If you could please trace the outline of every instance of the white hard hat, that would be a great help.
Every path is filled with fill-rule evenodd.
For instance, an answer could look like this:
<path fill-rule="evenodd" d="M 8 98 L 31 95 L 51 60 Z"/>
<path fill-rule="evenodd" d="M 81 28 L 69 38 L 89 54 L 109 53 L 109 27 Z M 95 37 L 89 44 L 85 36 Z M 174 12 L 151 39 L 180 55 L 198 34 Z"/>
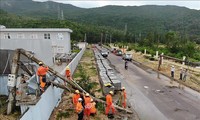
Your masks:
<path fill-rule="evenodd" d="M 120 88 L 123 90 L 125 90 L 125 87 Z"/>
<path fill-rule="evenodd" d="M 75 93 L 80 93 L 79 90 L 75 90 Z"/>
<path fill-rule="evenodd" d="M 82 101 L 82 98 L 79 98 L 78 101 Z"/>
<path fill-rule="evenodd" d="M 87 94 L 86 92 L 86 96 L 89 96 L 88 92 Z"/>
<path fill-rule="evenodd" d="M 66 70 L 70 70 L 69 65 L 68 67 L 67 65 Z"/>
<path fill-rule="evenodd" d="M 113 91 L 108 92 L 113 95 Z"/>
<path fill-rule="evenodd" d="M 43 63 L 44 62 L 39 62 L 39 65 L 42 65 Z"/>
<path fill-rule="evenodd" d="M 91 97 L 91 102 L 93 102 L 93 99 Z"/>

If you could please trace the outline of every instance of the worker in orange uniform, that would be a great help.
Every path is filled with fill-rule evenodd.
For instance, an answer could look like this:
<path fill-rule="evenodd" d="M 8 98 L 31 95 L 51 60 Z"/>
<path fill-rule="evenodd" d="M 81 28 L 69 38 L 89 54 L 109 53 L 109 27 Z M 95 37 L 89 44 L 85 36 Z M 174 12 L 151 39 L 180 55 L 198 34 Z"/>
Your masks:
<path fill-rule="evenodd" d="M 69 80 L 73 79 L 71 77 L 71 72 L 69 66 L 67 66 L 66 69 L 65 74 L 68 80 Z"/>
<path fill-rule="evenodd" d="M 39 67 L 37 71 L 37 75 L 39 76 L 40 84 L 41 91 L 44 92 L 44 91 L 46 84 L 46 74 L 49 69 L 48 67 L 44 67 L 42 62 L 39 62 Z"/>
<path fill-rule="evenodd" d="M 91 98 L 87 92 L 86 95 L 84 97 L 84 103 L 86 106 L 86 104 L 91 102 Z"/>
<path fill-rule="evenodd" d="M 86 116 L 86 120 L 90 120 L 90 116 L 91 102 L 91 98 L 87 92 L 86 95 L 84 97 L 84 106 L 85 104 L 84 115 Z"/>
<path fill-rule="evenodd" d="M 123 108 L 126 108 L 126 102 L 127 98 L 126 94 L 125 87 L 122 87 L 121 90 L 121 104 Z"/>
<path fill-rule="evenodd" d="M 75 90 L 75 92 L 72 99 L 73 104 L 76 109 L 76 106 L 78 102 L 79 97 L 80 99 L 80 94 L 79 90 Z"/>
<path fill-rule="evenodd" d="M 83 120 L 84 112 L 83 114 L 84 109 L 82 105 L 82 98 L 78 98 L 78 102 L 76 106 L 76 111 L 78 114 L 78 120 Z"/>
<path fill-rule="evenodd" d="M 115 109 L 113 105 L 112 99 L 113 91 L 110 91 L 108 95 L 106 95 L 106 109 L 105 114 L 108 115 L 110 110 L 111 109 L 112 109 L 112 113 L 110 114 L 114 114 L 115 113 Z"/>
<path fill-rule="evenodd" d="M 92 98 L 91 100 L 91 104 L 90 115 L 94 116 L 97 112 L 96 107 L 95 108 L 96 104 Z"/>

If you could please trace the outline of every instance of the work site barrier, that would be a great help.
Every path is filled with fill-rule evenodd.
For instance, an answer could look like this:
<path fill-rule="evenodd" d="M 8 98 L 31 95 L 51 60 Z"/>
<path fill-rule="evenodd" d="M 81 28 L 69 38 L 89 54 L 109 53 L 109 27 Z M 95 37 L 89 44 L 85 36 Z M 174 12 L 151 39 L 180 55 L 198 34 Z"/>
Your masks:
<path fill-rule="evenodd" d="M 22 116 L 20 120 L 48 120 L 54 108 L 58 105 L 61 100 L 61 96 L 64 90 L 60 88 L 53 86 L 49 86 L 46 91 L 42 94 L 40 99 L 36 105 L 32 106 L 28 106 L 29 107 L 26 113 Z M 68 65 L 70 67 L 71 73 L 72 74 L 73 74 L 81 58 L 84 53 L 85 49 L 85 47 L 82 48 L 82 49 L 76 56 Z M 60 72 L 63 76 L 65 73 L 65 69 L 64 69 Z M 22 105 L 24 106 L 21 106 L 21 109 L 26 108 L 28 107 L 26 106 Z M 57 80 L 57 81 L 61 81 L 58 77 Z"/>

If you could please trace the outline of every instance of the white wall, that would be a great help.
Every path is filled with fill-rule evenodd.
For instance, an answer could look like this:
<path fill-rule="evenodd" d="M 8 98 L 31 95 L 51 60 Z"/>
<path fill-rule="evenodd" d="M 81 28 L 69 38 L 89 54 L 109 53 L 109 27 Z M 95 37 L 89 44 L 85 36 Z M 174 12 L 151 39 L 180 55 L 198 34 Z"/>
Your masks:
<path fill-rule="evenodd" d="M 22 48 L 29 51 L 33 51 L 35 54 L 35 56 L 45 62 L 46 65 L 52 66 L 53 64 L 53 56 L 57 53 L 64 53 L 68 54 L 71 53 L 71 49 L 70 32 L 73 32 L 69 29 L 22 29 L 11 29 L 3 28 L 5 29 L 0 29 L 0 49 L 9 50 L 14 50 L 18 48 Z M 50 39 L 46 39 L 44 38 L 44 34 L 50 34 Z M 9 34 L 10 38 L 6 37 L 7 34 Z M 18 36 L 21 35 L 21 37 Z"/>
<path fill-rule="evenodd" d="M 64 48 L 62 53 L 71 53 L 71 47 L 70 34 L 67 32 L 61 32 L 57 33 L 51 33 L 52 35 L 52 45 L 55 46 L 60 47 L 58 46 L 63 46 Z"/>
<path fill-rule="evenodd" d="M 51 44 L 52 44 L 50 40 L 38 40 L 22 39 L 1 39 L 0 45 L 0 49 L 9 50 L 14 50 L 18 48 L 22 48 L 28 51 L 33 51 L 35 53 L 34 56 L 43 61 L 44 61 L 44 63 L 50 66 L 54 65 L 53 64 L 53 59 L 52 61 L 53 54 Z"/>

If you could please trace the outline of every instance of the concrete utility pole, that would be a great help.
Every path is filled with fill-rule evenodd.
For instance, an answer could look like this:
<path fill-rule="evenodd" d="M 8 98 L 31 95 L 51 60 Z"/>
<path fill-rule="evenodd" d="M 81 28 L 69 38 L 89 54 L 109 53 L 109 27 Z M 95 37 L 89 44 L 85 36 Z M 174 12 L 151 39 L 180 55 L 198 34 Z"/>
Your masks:
<path fill-rule="evenodd" d="M 124 30 L 126 36 L 127 30 L 127 22 L 125 25 L 125 32 Z"/>
<path fill-rule="evenodd" d="M 7 114 L 9 115 L 12 111 L 15 106 L 16 99 L 15 101 L 16 93 L 16 88 L 17 72 L 19 68 L 18 63 L 18 62 L 20 58 L 20 55 L 19 50 L 16 50 L 14 56 L 12 60 L 12 63 L 11 74 L 8 75 L 8 90 L 9 92 L 8 99 Z"/>
<path fill-rule="evenodd" d="M 112 36 L 110 33 L 110 43 L 111 45 Z"/>
<path fill-rule="evenodd" d="M 87 39 L 86 33 L 85 32 L 84 41 L 85 43 Z"/>
<path fill-rule="evenodd" d="M 102 45 L 103 33 L 101 33 L 101 43 L 100 44 Z"/>
<path fill-rule="evenodd" d="M 124 33 L 125 39 L 123 40 L 123 44 L 122 49 L 124 54 L 124 43 L 126 38 L 127 30 L 127 22 L 125 25 Z"/>
<path fill-rule="evenodd" d="M 104 42 L 106 45 L 107 39 L 107 34 L 105 34 L 105 38 Z"/>
<path fill-rule="evenodd" d="M 58 4 L 57 11 L 58 17 L 58 19 L 59 21 L 61 17 L 60 12 L 60 4 Z"/>
<path fill-rule="evenodd" d="M 61 10 L 61 20 L 64 20 L 64 17 L 63 10 Z"/>

